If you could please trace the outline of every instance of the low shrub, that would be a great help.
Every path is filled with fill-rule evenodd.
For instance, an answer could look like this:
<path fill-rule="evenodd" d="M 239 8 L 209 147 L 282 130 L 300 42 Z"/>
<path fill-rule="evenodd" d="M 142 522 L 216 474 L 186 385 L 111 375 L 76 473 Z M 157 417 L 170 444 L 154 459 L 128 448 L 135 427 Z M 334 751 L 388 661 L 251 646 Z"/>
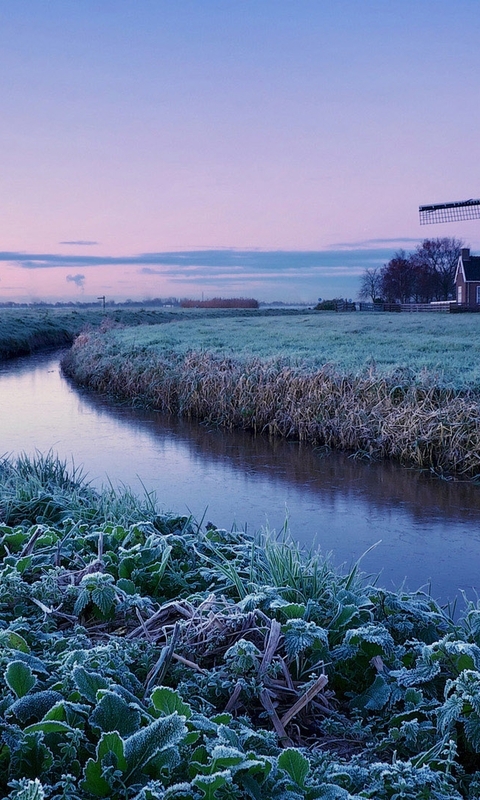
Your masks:
<path fill-rule="evenodd" d="M 287 541 L 249 539 L 240 532 L 200 527 L 189 518 L 157 514 L 152 507 L 132 523 L 117 515 L 122 497 L 111 508 L 108 522 L 98 520 L 101 497 L 50 457 L 39 462 L 3 462 L 3 470 L 37 479 L 42 491 L 56 497 L 66 513 L 51 523 L 32 506 L 24 509 L 24 521 L 9 525 L 0 511 L 0 770 L 2 796 L 17 800 L 29 798 L 139 800 L 252 798 L 374 800 L 475 800 L 480 786 L 480 607 L 470 603 L 461 622 L 455 623 L 426 595 L 389 592 L 368 584 L 355 567 L 349 574 L 338 574 L 319 553 L 305 554 Z M 69 506 L 65 490 L 68 484 L 90 501 Z M 0 484 L 0 510 L 14 503 L 12 484 L 5 504 Z"/>

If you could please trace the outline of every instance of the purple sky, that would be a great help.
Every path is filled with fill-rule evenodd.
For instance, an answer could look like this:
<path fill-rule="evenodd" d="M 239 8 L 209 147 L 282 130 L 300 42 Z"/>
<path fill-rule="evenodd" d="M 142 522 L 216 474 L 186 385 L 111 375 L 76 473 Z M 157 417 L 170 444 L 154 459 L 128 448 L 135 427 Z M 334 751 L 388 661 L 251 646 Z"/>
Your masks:
<path fill-rule="evenodd" d="M 457 236 L 480 252 L 480 221 L 419 227 L 418 204 L 480 197 L 480 103 L 476 57 L 480 35 L 480 2 L 474 0 L 252 0 L 8 0 L 0 5 L 0 190 L 0 300 L 37 299 L 143 298 L 158 296 L 254 296 L 261 300 L 310 300 L 341 295 L 355 298 L 362 269 L 386 262 L 398 247 L 412 248 L 426 236 Z"/>

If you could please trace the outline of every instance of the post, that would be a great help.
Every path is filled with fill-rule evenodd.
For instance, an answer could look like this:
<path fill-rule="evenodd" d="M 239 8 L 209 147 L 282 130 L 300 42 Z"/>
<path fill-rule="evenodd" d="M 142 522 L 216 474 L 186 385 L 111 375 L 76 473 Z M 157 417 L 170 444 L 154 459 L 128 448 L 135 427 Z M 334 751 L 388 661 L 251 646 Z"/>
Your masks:
<path fill-rule="evenodd" d="M 106 297 L 104 294 L 103 296 L 97 297 L 97 299 L 102 301 L 102 305 L 104 311 L 105 309 L 106 301 Z"/>

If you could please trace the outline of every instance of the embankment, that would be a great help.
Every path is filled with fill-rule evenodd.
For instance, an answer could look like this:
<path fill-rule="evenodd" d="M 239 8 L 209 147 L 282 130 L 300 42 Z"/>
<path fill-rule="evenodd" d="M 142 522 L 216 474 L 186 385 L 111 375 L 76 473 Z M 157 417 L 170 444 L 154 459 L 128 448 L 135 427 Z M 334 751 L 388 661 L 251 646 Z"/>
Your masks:
<path fill-rule="evenodd" d="M 376 374 L 373 369 L 357 375 L 343 374 L 328 366 L 318 369 L 292 364 L 279 357 L 268 359 L 240 359 L 203 352 L 163 352 L 132 344 L 127 347 L 113 331 L 85 333 L 79 336 L 63 363 L 65 372 L 77 383 L 122 402 L 139 405 L 228 427 L 237 427 L 307 441 L 314 445 L 337 448 L 371 458 L 391 458 L 405 464 L 443 474 L 474 478 L 480 474 L 480 403 L 476 393 L 432 386 L 428 379 L 397 371 L 388 376 Z"/>
<path fill-rule="evenodd" d="M 149 309 L 134 309 L 122 308 L 110 309 L 104 312 L 99 309 L 75 309 L 33 308 L 0 309 L 0 361 L 26 355 L 42 350 L 65 347 L 71 345 L 75 337 L 85 328 L 94 328 L 110 323 L 129 325 L 157 324 L 171 321 L 174 317 L 174 313 Z"/>

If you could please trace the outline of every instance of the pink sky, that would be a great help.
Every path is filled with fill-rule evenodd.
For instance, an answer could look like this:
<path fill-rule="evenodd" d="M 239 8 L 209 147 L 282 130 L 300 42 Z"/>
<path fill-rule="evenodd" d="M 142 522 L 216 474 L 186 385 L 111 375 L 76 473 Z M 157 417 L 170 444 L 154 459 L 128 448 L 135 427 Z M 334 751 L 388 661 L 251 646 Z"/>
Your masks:
<path fill-rule="evenodd" d="M 399 245 L 407 249 L 426 236 L 456 236 L 480 251 L 480 221 L 419 228 L 418 204 L 480 197 L 478 76 L 474 63 L 480 37 L 479 0 L 362 0 L 175 0 L 82 0 L 25 0 L 0 7 L 1 179 L 0 250 L 10 255 L 0 260 L 0 299 L 88 299 L 103 293 L 113 299 L 159 296 L 241 295 L 269 299 L 315 300 L 317 296 L 356 295 L 359 275 L 366 265 L 385 262 Z M 211 263 L 189 265 L 196 258 L 142 260 L 143 254 L 212 250 Z M 255 259 L 241 251 L 292 251 L 292 259 Z M 222 264 L 221 250 L 236 251 L 237 261 Z M 301 251 L 316 252 L 315 258 L 302 258 Z"/>

